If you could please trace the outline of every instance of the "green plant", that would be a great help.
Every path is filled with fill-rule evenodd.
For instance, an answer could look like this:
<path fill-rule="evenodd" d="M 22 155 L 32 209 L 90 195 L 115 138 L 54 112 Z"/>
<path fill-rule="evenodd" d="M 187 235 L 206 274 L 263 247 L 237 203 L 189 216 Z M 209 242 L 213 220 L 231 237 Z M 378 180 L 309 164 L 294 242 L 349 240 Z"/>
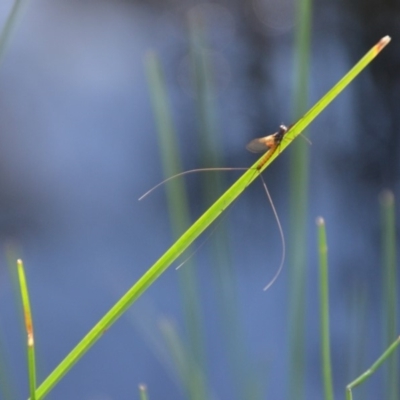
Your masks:
<path fill-rule="evenodd" d="M 377 43 L 332 89 L 296 123 L 290 128 L 280 146 L 279 153 L 273 149 L 269 150 L 268 160 L 262 167 L 258 168 L 260 162 L 265 156 L 260 159 L 233 184 L 170 248 L 128 291 L 93 328 L 53 371 L 36 390 L 36 399 L 43 399 L 68 371 L 121 315 L 135 302 L 182 253 L 248 186 L 258 176 L 257 172 L 261 172 L 271 164 L 283 151 L 317 116 L 376 56 L 390 41 L 390 37 L 385 37 Z"/>

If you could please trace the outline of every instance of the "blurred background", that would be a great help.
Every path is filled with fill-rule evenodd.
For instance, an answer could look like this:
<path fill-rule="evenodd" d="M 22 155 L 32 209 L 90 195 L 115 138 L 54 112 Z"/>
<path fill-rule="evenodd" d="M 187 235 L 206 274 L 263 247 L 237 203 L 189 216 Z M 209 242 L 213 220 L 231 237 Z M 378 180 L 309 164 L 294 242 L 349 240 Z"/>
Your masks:
<path fill-rule="evenodd" d="M 369 367 L 395 337 L 397 309 L 385 302 L 380 193 L 390 189 L 398 198 L 400 101 L 400 2 L 390 1 L 308 1 L 266 0 L 232 1 L 33 0 L 23 2 L 3 49 L 0 67 L 0 233 L 3 258 L 0 265 L 0 324 L 1 400 L 28 398 L 24 335 L 14 268 L 16 257 L 24 259 L 32 302 L 40 383 L 104 314 L 168 248 L 181 233 L 239 176 L 240 172 L 216 172 L 187 175 L 185 198 L 172 182 L 138 203 L 140 195 L 173 173 L 203 167 L 248 167 L 258 159 L 244 148 L 251 139 L 275 132 L 281 123 L 291 124 L 319 99 L 382 37 L 389 34 L 393 41 L 311 125 L 306 133 L 313 145 L 299 138 L 263 173 L 285 232 L 287 251 L 283 273 L 267 293 L 262 291 L 279 266 L 282 250 L 278 227 L 261 183 L 257 179 L 234 204 L 210 238 L 210 229 L 185 257 L 200 249 L 178 272 L 172 266 L 92 348 L 51 392 L 48 399 L 112 400 L 139 398 L 138 384 L 146 383 L 151 399 L 322 399 L 316 217 L 325 217 L 329 247 L 331 328 L 334 387 L 337 398 L 343 398 L 345 385 Z M 383 369 L 354 394 L 366 399 L 386 398 L 388 370 Z M 11 0 L 0 3 L 0 24 L 5 27 L 15 5 Z M 165 120 L 158 116 L 154 101 L 165 93 L 169 112 Z M 394 321 L 388 333 L 386 312 Z M 185 218 L 176 222 L 177 208 Z"/>

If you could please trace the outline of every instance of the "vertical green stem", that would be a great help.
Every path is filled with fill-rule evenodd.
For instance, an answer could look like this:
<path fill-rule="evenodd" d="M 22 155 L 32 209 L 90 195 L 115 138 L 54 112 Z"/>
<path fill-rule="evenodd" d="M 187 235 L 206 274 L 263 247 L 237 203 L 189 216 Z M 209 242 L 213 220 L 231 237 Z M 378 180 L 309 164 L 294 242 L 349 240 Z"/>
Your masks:
<path fill-rule="evenodd" d="M 318 234 L 319 263 L 320 267 L 320 282 L 319 286 L 320 290 L 320 315 L 321 337 L 321 351 L 322 371 L 324 387 L 325 400 L 334 400 L 332 378 L 332 371 L 330 351 L 330 340 L 329 317 L 329 288 L 328 265 L 328 261 L 327 254 L 328 252 L 325 225 L 323 218 L 317 218 Z"/>
<path fill-rule="evenodd" d="M 305 321 L 304 317 L 306 313 L 305 307 L 306 257 L 306 229 L 308 194 L 308 145 L 299 141 L 293 149 L 290 159 L 290 217 L 291 225 L 290 229 L 291 235 L 289 244 L 290 268 L 291 273 L 290 282 L 291 287 L 290 298 L 289 328 L 290 336 L 290 392 L 289 397 L 299 399 L 304 398 L 305 344 Z M 310 46 L 312 7 L 312 0 L 298 0 L 297 5 L 297 28 L 295 34 L 296 41 L 295 46 L 296 55 L 294 65 L 295 92 L 294 97 L 294 116 L 296 120 L 307 110 L 308 95 Z"/>
<path fill-rule="evenodd" d="M 244 398 L 248 399 L 257 398 L 259 385 L 254 373 L 249 373 L 249 367 L 250 363 L 244 346 L 243 333 L 237 317 L 237 296 L 235 290 L 235 278 L 232 268 L 227 224 L 223 220 L 213 237 L 212 244 L 213 271 L 216 290 L 219 314 L 225 340 L 224 345 L 227 355 L 229 371 L 233 376 L 236 398 Z M 218 129 L 217 110 L 215 99 L 215 90 L 212 58 L 210 54 L 203 16 L 199 12 L 191 14 L 189 22 L 191 45 L 190 52 L 196 98 L 196 105 L 200 152 L 202 165 L 209 167 L 220 166 L 224 164 L 219 149 L 220 130 Z M 220 174 L 204 175 L 202 196 L 206 204 L 210 204 L 217 193 L 222 192 L 223 182 Z M 247 369 L 242 368 L 246 365 Z"/>
<path fill-rule="evenodd" d="M 198 375 L 198 370 L 205 370 L 205 355 L 203 339 L 203 328 L 196 275 L 192 263 L 188 263 L 179 272 L 179 281 L 189 345 L 187 349 L 192 355 L 186 369 L 183 377 L 191 399 L 196 399 L 200 400 L 206 396 L 206 385 L 204 374 Z M 148 53 L 146 60 L 146 68 L 148 75 L 152 101 L 158 133 L 162 163 L 165 177 L 173 176 L 182 170 L 176 134 L 169 105 L 166 87 L 160 63 L 154 53 Z M 172 229 L 174 237 L 178 237 L 190 223 L 190 216 L 188 199 L 183 182 L 178 179 L 166 186 L 168 205 Z"/>
<path fill-rule="evenodd" d="M 396 243 L 396 226 L 394 202 L 394 196 L 392 192 L 388 191 L 384 191 L 380 197 L 381 208 L 382 230 L 383 264 L 384 265 L 383 290 L 384 297 L 382 314 L 384 318 L 384 342 L 385 346 L 391 343 L 398 332 L 397 327 L 397 315 L 398 309 L 397 304 L 398 300 L 397 287 Z M 393 357 L 388 364 L 386 378 L 387 386 L 386 398 L 389 400 L 395 400 L 399 399 L 399 366 L 398 357 Z"/>

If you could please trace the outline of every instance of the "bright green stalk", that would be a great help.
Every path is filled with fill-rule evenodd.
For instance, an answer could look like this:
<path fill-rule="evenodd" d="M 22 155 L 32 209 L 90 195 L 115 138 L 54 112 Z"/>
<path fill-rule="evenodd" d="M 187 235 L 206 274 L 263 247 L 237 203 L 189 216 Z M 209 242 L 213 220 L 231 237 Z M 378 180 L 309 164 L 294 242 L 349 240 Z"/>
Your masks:
<path fill-rule="evenodd" d="M 320 302 L 321 350 L 322 370 L 324 386 L 325 400 L 334 400 L 333 386 L 332 381 L 332 370 L 330 350 L 330 340 L 329 317 L 329 288 L 328 265 L 328 260 L 327 255 L 328 251 L 325 226 L 325 221 L 321 218 L 317 218 L 318 234 L 319 263 L 320 267 Z"/>
<path fill-rule="evenodd" d="M 43 399 L 49 392 L 68 371 L 89 349 L 103 334 L 166 270 L 215 219 L 241 194 L 258 175 L 256 170 L 260 162 L 265 156 L 264 155 L 247 171 L 218 199 L 214 203 L 166 252 L 127 292 L 103 317 L 82 340 L 64 359 L 45 380 L 36 391 L 37 399 Z M 268 160 L 260 169 L 260 173 L 268 167 L 283 151 L 316 117 L 376 56 L 389 41 L 390 37 L 385 37 L 376 45 L 301 119 L 291 127 L 285 136 L 285 140 L 280 144 L 280 151 L 269 150 L 267 154 L 271 154 Z"/>
<path fill-rule="evenodd" d="M 396 244 L 396 224 L 393 193 L 389 191 L 384 191 L 381 195 L 380 199 L 381 204 L 383 259 L 384 270 L 383 289 L 384 298 L 382 314 L 384 317 L 384 343 L 386 347 L 391 342 L 397 333 L 397 304 L 398 300 L 397 285 Z M 395 400 L 399 399 L 399 372 L 398 357 L 393 357 L 388 364 L 386 378 L 387 386 L 387 400 Z"/>
<path fill-rule="evenodd" d="M 374 46 L 371 49 L 344 77 L 319 101 L 295 124 L 285 137 L 289 136 L 294 138 L 307 127 L 332 100 L 364 69 L 382 50 L 391 40 L 390 36 L 385 36 Z"/>
<path fill-rule="evenodd" d="M 205 370 L 205 355 L 203 337 L 203 328 L 195 270 L 190 263 L 180 271 L 179 276 L 180 287 L 184 309 L 185 323 L 188 335 L 189 349 L 194 355 L 190 359 L 195 365 L 187 364 L 191 375 L 186 368 L 184 376 L 187 380 L 185 384 L 189 391 L 189 398 L 194 399 L 202 399 L 207 397 L 206 382 L 196 376 L 199 368 Z M 157 123 L 162 163 L 165 177 L 172 176 L 181 171 L 180 160 L 177 140 L 167 96 L 164 79 L 159 61 L 154 53 L 148 53 L 146 60 L 146 67 L 154 112 Z M 167 196 L 172 228 L 175 239 L 190 223 L 190 215 L 187 195 L 182 180 L 174 180 L 167 187 Z"/>
<path fill-rule="evenodd" d="M 34 336 L 32 318 L 29 296 L 25 274 L 23 265 L 22 260 L 18 260 L 17 263 L 18 275 L 21 293 L 22 302 L 25 325 L 27 337 L 27 352 L 28 368 L 29 384 L 30 396 L 31 400 L 36 400 L 36 370 L 35 355 Z"/>
<path fill-rule="evenodd" d="M 306 258 L 307 238 L 304 234 L 306 230 L 308 195 L 308 161 L 309 145 L 300 142 L 292 148 L 290 159 L 290 219 L 291 223 L 289 249 L 290 279 L 289 318 L 290 349 L 289 398 L 295 398 L 299 400 L 304 398 L 305 345 L 306 285 Z M 297 119 L 307 111 L 308 97 L 312 17 L 312 0 L 301 0 L 297 3 L 296 17 L 297 21 L 295 35 L 294 90 L 294 119 Z"/>
<path fill-rule="evenodd" d="M 352 391 L 355 387 L 359 385 L 365 381 L 380 367 L 382 363 L 386 361 L 389 357 L 397 348 L 400 343 L 400 335 L 393 344 L 392 343 L 389 347 L 375 363 L 366 371 L 351 383 L 347 385 L 346 390 L 346 400 L 353 400 Z"/>

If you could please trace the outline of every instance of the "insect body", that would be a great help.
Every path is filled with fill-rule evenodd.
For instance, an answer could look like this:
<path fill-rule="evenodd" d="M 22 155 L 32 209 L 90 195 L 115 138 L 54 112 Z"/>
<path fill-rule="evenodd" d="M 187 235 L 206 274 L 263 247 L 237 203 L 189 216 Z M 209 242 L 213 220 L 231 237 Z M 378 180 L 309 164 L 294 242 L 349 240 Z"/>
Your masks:
<path fill-rule="evenodd" d="M 273 134 L 260 138 L 254 139 L 247 144 L 246 148 L 250 151 L 256 153 L 264 152 L 280 144 L 282 140 L 288 129 L 285 125 L 280 125 L 279 130 Z"/>
<path fill-rule="evenodd" d="M 265 152 L 270 149 L 261 160 L 257 167 L 257 171 L 261 169 L 269 159 L 278 147 L 282 141 L 285 134 L 286 134 L 289 128 L 284 125 L 280 125 L 279 130 L 273 134 L 261 138 L 257 138 L 248 143 L 246 147 L 249 151 L 256 153 Z"/>

